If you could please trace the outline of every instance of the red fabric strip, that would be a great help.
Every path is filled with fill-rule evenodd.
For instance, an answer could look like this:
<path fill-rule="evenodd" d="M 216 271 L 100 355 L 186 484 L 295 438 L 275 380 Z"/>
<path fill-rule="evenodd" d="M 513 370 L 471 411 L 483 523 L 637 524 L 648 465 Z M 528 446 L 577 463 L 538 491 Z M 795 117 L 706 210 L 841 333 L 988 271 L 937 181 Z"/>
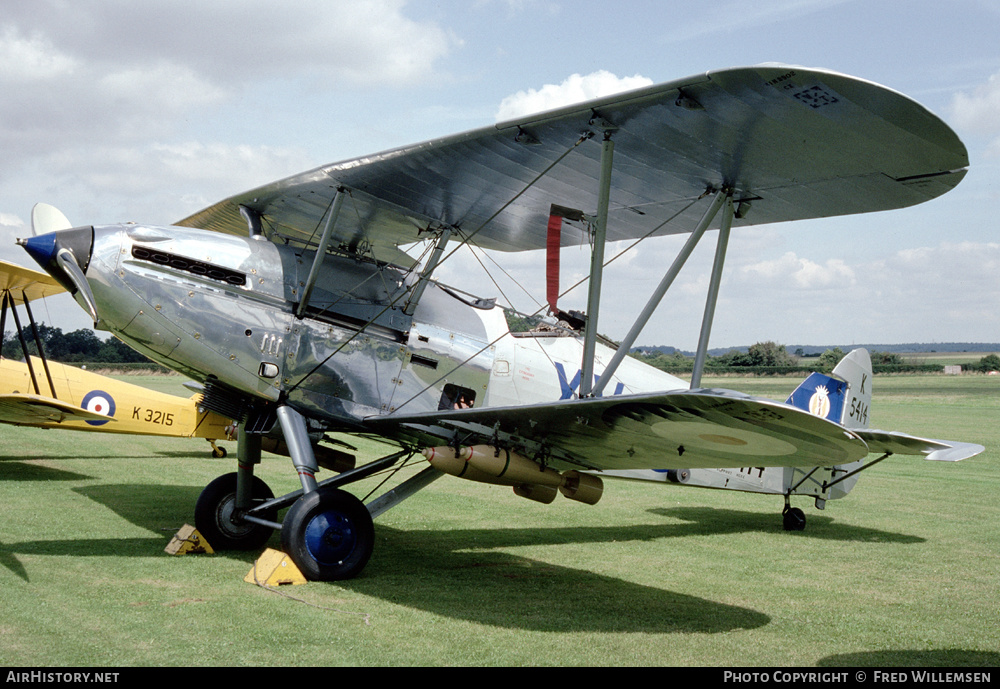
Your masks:
<path fill-rule="evenodd" d="M 559 215 L 552 214 L 549 218 L 547 229 L 546 256 L 546 297 L 552 314 L 558 314 L 557 303 L 559 291 L 560 263 L 560 243 L 562 219 Z"/>

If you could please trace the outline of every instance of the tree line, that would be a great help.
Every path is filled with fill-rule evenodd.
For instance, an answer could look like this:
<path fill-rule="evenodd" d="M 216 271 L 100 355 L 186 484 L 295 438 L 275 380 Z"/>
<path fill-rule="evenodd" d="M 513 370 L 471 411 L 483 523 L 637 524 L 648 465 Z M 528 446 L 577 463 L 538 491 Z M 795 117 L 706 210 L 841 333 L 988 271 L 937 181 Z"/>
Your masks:
<path fill-rule="evenodd" d="M 37 327 L 38 335 L 44 353 L 47 358 L 62 363 L 97 363 L 122 364 L 149 363 L 149 359 L 112 336 L 102 341 L 91 329 L 80 329 L 66 333 L 59 328 L 40 323 Z M 3 331 L 0 352 L 4 358 L 22 360 L 25 354 L 16 333 Z M 38 356 L 37 345 L 30 333 L 30 329 L 26 329 L 25 336 L 28 352 L 32 356 Z"/>
<path fill-rule="evenodd" d="M 828 349 L 817 357 L 805 357 L 790 354 L 785 346 L 770 341 L 754 344 L 745 352 L 734 350 L 718 356 L 707 356 L 705 366 L 706 371 L 721 373 L 731 372 L 759 374 L 806 373 L 814 371 L 829 373 L 847 353 L 838 347 Z M 907 360 L 899 354 L 891 352 L 869 351 L 874 373 L 942 373 L 945 367 L 940 364 L 915 363 Z M 684 373 L 693 371 L 693 359 L 678 351 L 669 354 L 658 351 L 632 353 L 633 357 L 657 368 L 672 373 Z M 977 362 L 962 364 L 963 370 L 983 373 L 1000 370 L 1000 356 L 989 354 Z"/>
<path fill-rule="evenodd" d="M 784 345 L 769 341 L 756 343 L 743 352 L 735 349 L 721 355 L 707 357 L 705 367 L 707 371 L 769 374 L 808 372 L 815 370 L 829 373 L 846 354 L 840 347 L 828 349 L 817 357 L 807 357 L 807 363 L 802 362 L 803 357 L 789 353 Z M 66 333 L 59 328 L 40 323 L 37 328 L 45 355 L 52 360 L 63 363 L 146 364 L 151 361 L 113 336 L 101 341 L 91 329 L 80 329 Z M 870 355 L 875 372 L 942 372 L 944 366 L 936 364 L 916 364 L 907 361 L 897 353 L 872 351 Z M 692 372 L 694 360 L 678 351 L 671 353 L 651 351 L 647 352 L 633 352 L 631 356 L 652 366 L 671 373 Z M 0 341 L 0 353 L 5 358 L 21 360 L 24 356 L 19 338 L 12 332 L 3 332 Z M 1000 370 L 1000 356 L 991 353 L 975 363 L 963 364 L 963 370 L 985 373 Z M 37 347 L 32 337 L 26 337 L 28 354 L 38 356 Z M 515 324 L 525 330 L 536 324 L 530 318 Z"/>

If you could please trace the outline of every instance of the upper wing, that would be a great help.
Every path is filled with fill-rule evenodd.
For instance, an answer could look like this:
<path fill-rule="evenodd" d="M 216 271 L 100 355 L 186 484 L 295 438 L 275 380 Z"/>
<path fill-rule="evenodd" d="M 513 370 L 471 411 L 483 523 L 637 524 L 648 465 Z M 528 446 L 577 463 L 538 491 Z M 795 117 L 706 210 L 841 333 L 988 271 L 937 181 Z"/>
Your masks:
<path fill-rule="evenodd" d="M 407 438 L 426 445 L 456 442 L 463 445 L 496 442 L 528 456 L 599 470 L 741 467 L 748 466 L 825 466 L 850 463 L 870 453 L 865 442 L 842 426 L 787 405 L 722 390 L 682 390 L 664 393 L 584 399 L 521 407 L 486 408 L 404 415 L 397 414 L 367 419 L 366 425 L 383 435 Z"/>
<path fill-rule="evenodd" d="M 419 240 L 419 231 L 444 226 L 456 227 L 484 248 L 515 251 L 543 248 L 551 203 L 595 213 L 597 204 L 602 126 L 610 126 L 615 147 L 608 229 L 608 241 L 691 231 L 705 210 L 694 202 L 708 189 L 732 188 L 748 213 L 733 223 L 741 226 L 900 208 L 936 197 L 959 183 L 969 162 L 965 146 L 945 123 L 910 98 L 873 83 L 828 71 L 778 65 L 761 65 L 713 72 L 319 168 L 234 196 L 178 222 L 183 225 L 242 235 L 248 230 L 239 206 L 258 214 L 268 237 L 296 242 L 314 241 L 339 186 L 350 193 L 333 231 L 342 249 L 355 253 L 368 249 L 381 258 L 396 252 L 395 246 Z M 585 233 L 562 232 L 564 245 L 586 242 Z"/>
<path fill-rule="evenodd" d="M 15 393 L 0 395 L 0 422 L 18 425 L 40 425 L 50 423 L 60 423 L 67 420 L 92 421 L 116 421 L 103 414 L 91 412 L 79 406 L 52 398 L 36 395 Z"/>
<path fill-rule="evenodd" d="M 9 292 L 17 305 L 23 304 L 25 297 L 30 302 L 31 301 L 67 291 L 46 273 L 33 270 L 5 261 L 0 261 L 0 293 Z"/>

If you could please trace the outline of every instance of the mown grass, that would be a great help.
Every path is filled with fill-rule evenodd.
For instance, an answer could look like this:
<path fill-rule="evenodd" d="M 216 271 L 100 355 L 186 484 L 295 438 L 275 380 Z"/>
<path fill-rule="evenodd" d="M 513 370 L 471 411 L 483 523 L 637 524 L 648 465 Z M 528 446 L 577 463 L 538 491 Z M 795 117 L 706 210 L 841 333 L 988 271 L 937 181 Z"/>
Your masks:
<path fill-rule="evenodd" d="M 193 519 L 193 505 L 206 482 L 234 468 L 234 459 L 211 459 L 204 441 L 125 437 L 4 427 L 0 435 L 0 664 L 17 666 L 368 665 L 650 665 L 793 666 L 814 665 L 997 665 L 1000 660 L 1000 517 L 998 469 L 1000 381 L 982 376 L 878 376 L 872 422 L 876 427 L 982 443 L 987 453 L 954 465 L 897 457 L 870 471 L 846 500 L 831 502 L 822 513 L 801 500 L 809 519 L 806 532 L 786 533 L 780 527 L 781 498 L 628 483 L 609 484 L 600 505 L 589 507 L 561 499 L 547 506 L 515 498 L 509 490 L 445 478 L 376 521 L 377 550 L 361 578 L 338 584 L 313 583 L 271 591 L 244 582 L 254 554 L 170 556 L 163 551 L 174 531 Z M 795 379 L 725 379 L 703 382 L 783 399 L 797 384 Z M 286 458 L 268 456 L 258 472 L 277 492 L 295 489 L 297 480 Z M 182 392 L 178 378 L 138 378 L 151 387 Z"/>

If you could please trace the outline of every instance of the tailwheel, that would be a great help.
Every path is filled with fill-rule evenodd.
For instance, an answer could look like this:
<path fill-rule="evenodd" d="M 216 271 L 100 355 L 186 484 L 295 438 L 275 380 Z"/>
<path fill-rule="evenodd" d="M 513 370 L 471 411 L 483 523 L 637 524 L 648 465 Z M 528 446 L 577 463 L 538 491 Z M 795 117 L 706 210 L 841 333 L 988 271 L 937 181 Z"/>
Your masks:
<path fill-rule="evenodd" d="M 230 473 L 219 477 L 208 484 L 199 497 L 195 510 L 195 526 L 201 534 L 215 550 L 254 550 L 264 547 L 274 529 L 242 519 L 243 510 L 236 507 L 237 481 L 237 473 Z M 254 475 L 251 479 L 252 493 L 252 503 L 257 504 L 274 498 L 273 493 L 264 481 Z M 263 518 L 272 521 L 276 521 L 276 510 L 268 510 L 259 515 Z"/>
<path fill-rule="evenodd" d="M 805 530 L 806 518 L 804 513 L 800 508 L 792 507 L 786 507 L 782 514 L 783 518 L 783 528 L 787 531 L 801 531 Z"/>
<path fill-rule="evenodd" d="M 307 579 L 322 581 L 343 580 L 356 576 L 365 566 L 372 552 L 374 543 L 374 529 L 371 516 L 364 504 L 351 494 L 339 489 L 321 488 L 304 495 L 290 507 L 282 523 L 281 536 L 283 548 Z"/>

